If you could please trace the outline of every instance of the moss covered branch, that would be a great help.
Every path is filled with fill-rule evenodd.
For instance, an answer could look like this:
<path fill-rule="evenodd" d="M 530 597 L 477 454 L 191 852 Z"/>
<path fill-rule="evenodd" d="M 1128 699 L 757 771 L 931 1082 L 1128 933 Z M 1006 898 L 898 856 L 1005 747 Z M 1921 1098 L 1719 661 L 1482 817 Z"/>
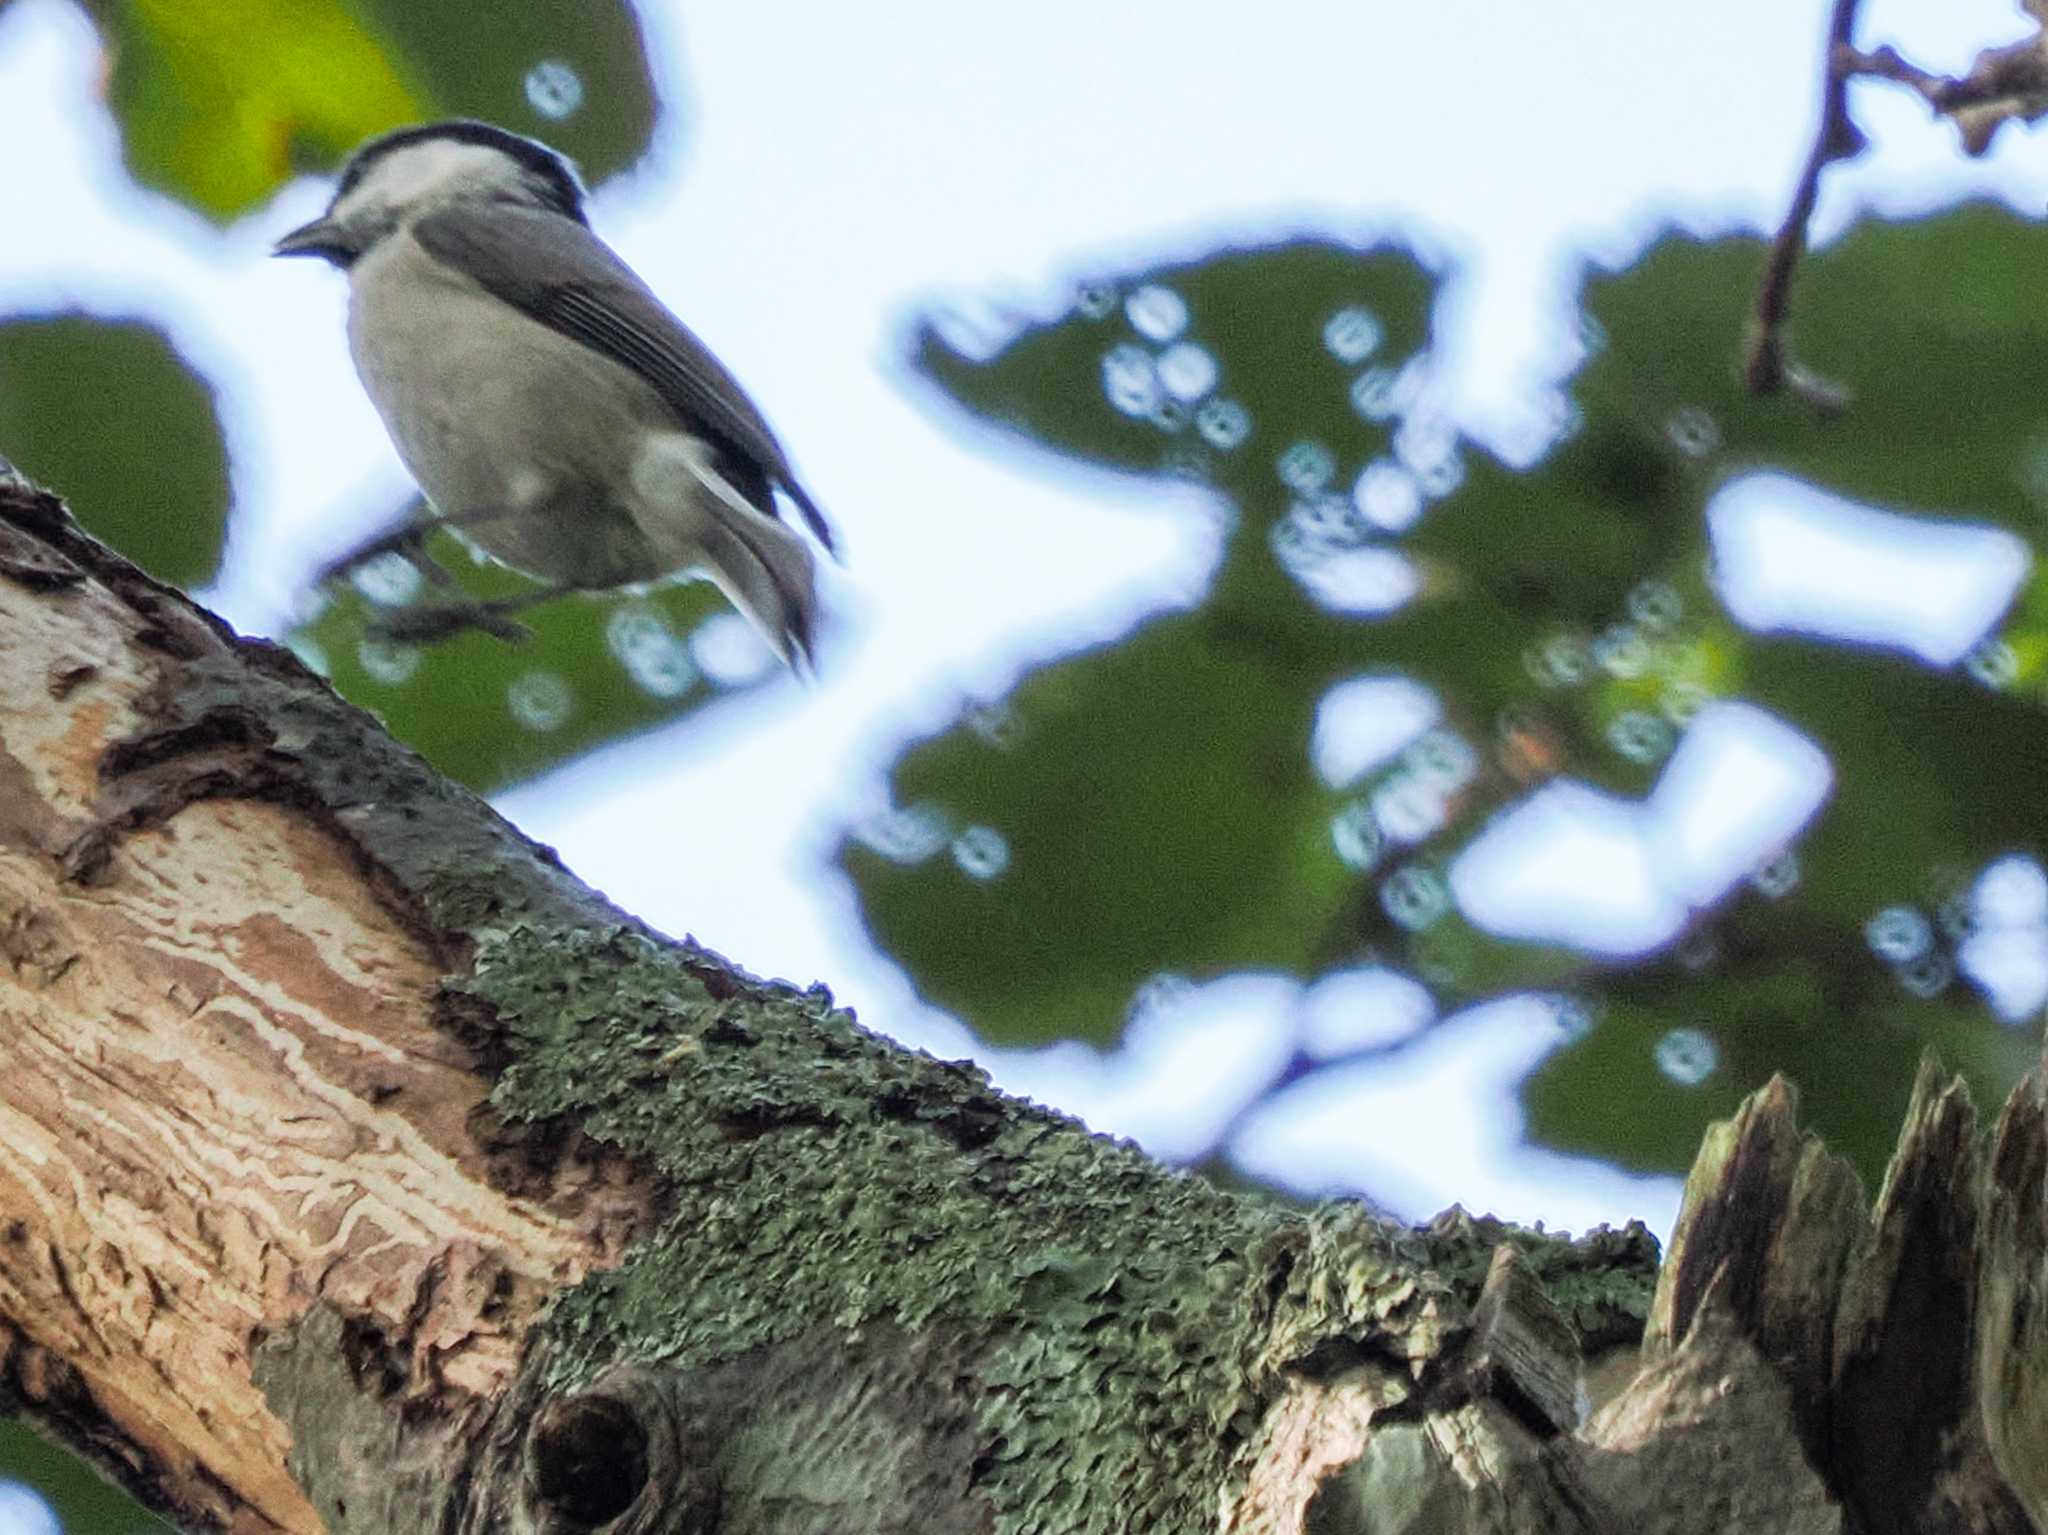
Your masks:
<path fill-rule="evenodd" d="M 1569 1242 L 1453 1213 L 1412 1231 L 1345 1204 L 1306 1214 L 1208 1185 L 864 1029 L 823 990 L 766 982 L 619 913 L 273 646 L 245 640 L 82 535 L 48 495 L 0 486 L 0 1405 L 23 1411 L 190 1529 L 379 1531 L 1722 1529 L 1736 1508 L 1758 1529 L 1838 1528 L 1882 1498 L 2041 1516 L 2042 1488 L 2012 1457 L 2038 1442 L 2041 1114 L 2017 1098 L 1985 1163 L 1951 1110 L 1921 1116 L 1873 1218 L 1849 1175 L 1791 1130 L 1789 1095 L 1767 1095 L 1710 1143 L 1652 1310 L 1656 1248 L 1639 1226 Z M 1901 1437 L 1871 1402 L 1940 1362 L 1943 1412 Z M 1891 1351 L 1922 1285 L 1936 1305 L 1969 1304 L 1905 1362 Z M 1927 1232 L 1973 1256 L 1929 1265 Z"/>

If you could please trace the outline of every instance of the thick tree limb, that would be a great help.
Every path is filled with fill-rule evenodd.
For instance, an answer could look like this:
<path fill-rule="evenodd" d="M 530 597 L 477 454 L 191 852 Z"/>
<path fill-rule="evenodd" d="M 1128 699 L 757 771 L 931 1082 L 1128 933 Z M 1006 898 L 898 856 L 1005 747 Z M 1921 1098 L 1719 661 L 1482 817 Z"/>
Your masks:
<path fill-rule="evenodd" d="M 2042 1517 L 2043 1296 L 2043 1120 L 2030 1083 L 1980 1161 L 1957 1098 L 1931 1078 L 1874 1218 L 1844 1170 L 1792 1130 L 1789 1092 L 1763 1093 L 1704 1153 L 1637 1361 L 1655 1250 L 1639 1227 L 1569 1243 L 1452 1213 L 1412 1232 L 1345 1205 L 1306 1215 L 1218 1190 L 992 1090 L 974 1068 L 905 1052 L 862 1030 L 822 992 L 762 982 L 624 917 L 271 646 L 245 641 L 78 533 L 55 501 L 15 482 L 0 484 L 0 1396 L 192 1528 L 247 1532 L 720 1531 L 1690 1531 L 1870 1528 L 2018 1528 Z M 1628 1356 L 1614 1399 L 1588 1419 L 1581 1355 Z M 1938 1384 L 1930 1405 L 1897 1402 L 1906 1380 Z"/>

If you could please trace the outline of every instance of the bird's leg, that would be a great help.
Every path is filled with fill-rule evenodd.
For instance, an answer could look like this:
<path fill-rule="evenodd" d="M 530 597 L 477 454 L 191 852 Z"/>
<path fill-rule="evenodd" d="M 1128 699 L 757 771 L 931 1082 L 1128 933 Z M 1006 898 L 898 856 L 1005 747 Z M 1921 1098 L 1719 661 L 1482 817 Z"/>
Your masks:
<path fill-rule="evenodd" d="M 491 506 L 447 515 L 432 514 L 414 519 L 366 541 L 321 568 L 315 576 L 315 585 L 326 585 L 387 554 L 400 553 L 433 584 L 444 588 L 453 582 L 447 571 L 423 553 L 424 540 L 439 526 L 466 527 L 514 514 L 512 508 Z"/>
<path fill-rule="evenodd" d="M 474 628 L 515 644 L 531 638 L 530 630 L 510 618 L 511 614 L 584 588 L 571 584 L 559 584 L 496 600 L 405 607 L 376 615 L 366 625 L 367 634 L 398 644 L 432 644 Z"/>
<path fill-rule="evenodd" d="M 445 585 L 450 578 L 437 564 L 425 556 L 421 546 L 432 526 L 430 522 L 415 520 L 366 541 L 321 567 L 315 574 L 313 585 L 324 586 L 348 576 L 361 567 L 390 553 L 401 553 L 424 577 L 438 585 Z"/>

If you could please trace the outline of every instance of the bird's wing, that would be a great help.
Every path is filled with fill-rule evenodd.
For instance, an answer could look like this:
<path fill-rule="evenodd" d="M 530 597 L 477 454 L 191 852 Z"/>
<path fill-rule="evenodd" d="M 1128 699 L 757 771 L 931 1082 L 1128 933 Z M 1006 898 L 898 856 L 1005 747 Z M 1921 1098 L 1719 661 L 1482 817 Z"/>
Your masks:
<path fill-rule="evenodd" d="M 427 215 L 411 225 L 415 238 L 433 258 L 471 278 L 503 301 L 562 334 L 617 361 L 643 377 L 692 429 L 784 489 L 826 549 L 834 548 L 831 530 L 817 505 L 795 477 L 778 442 L 745 391 L 696 336 L 661 303 L 623 260 L 584 226 L 548 211 L 498 204 L 485 215 L 458 206 Z"/>

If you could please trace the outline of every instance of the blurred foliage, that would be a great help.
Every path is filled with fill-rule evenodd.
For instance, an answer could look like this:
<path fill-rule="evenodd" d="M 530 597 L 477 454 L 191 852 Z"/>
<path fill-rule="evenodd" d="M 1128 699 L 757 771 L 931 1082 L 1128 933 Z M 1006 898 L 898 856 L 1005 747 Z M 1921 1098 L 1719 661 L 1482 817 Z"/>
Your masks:
<path fill-rule="evenodd" d="M 211 579 L 220 562 L 230 499 L 228 461 L 211 387 L 187 365 L 161 330 L 135 321 L 110 322 L 76 314 L 0 321 L 0 452 L 31 478 L 62 489 L 82 525 L 162 579 L 190 587 Z"/>
<path fill-rule="evenodd" d="M 106 43 L 111 66 L 107 90 L 122 135 L 127 166 L 136 179 L 224 222 L 258 205 L 295 173 L 292 150 L 299 148 L 328 163 L 372 133 L 433 114 L 428 98 L 407 83 L 407 72 L 366 28 L 356 7 L 338 0 L 220 0 L 201 6 L 178 0 L 84 0 Z"/>
<path fill-rule="evenodd" d="M 318 615 L 289 634 L 287 643 L 349 699 L 375 712 L 395 734 L 450 776 L 486 793 L 520 781 L 605 742 L 684 715 L 731 688 L 780 679 L 781 667 L 708 582 L 662 586 L 642 593 L 559 597 L 517 615 L 532 637 L 518 644 L 472 630 L 431 646 L 392 645 L 365 632 L 384 599 L 438 603 L 507 597 L 533 588 L 533 583 L 505 567 L 472 559 L 454 534 L 435 532 L 426 551 L 457 583 L 444 590 L 422 583 L 402 556 L 387 556 L 342 585 Z M 699 665 L 708 638 L 715 650 L 722 630 L 739 665 L 731 672 Z"/>
<path fill-rule="evenodd" d="M 894 789 L 912 824 L 879 837 L 918 836 L 920 807 L 943 807 L 945 840 L 964 833 L 967 870 L 976 870 L 974 827 L 993 829 L 1005 846 L 1005 867 L 994 877 L 880 856 L 853 862 L 877 942 L 907 963 L 925 993 L 998 1041 L 1113 1038 L 1136 987 L 1155 972 L 1311 968 L 1351 898 L 1352 881 L 1325 855 L 1330 797 L 1311 773 L 1305 747 L 1315 698 L 1354 661 L 1353 625 L 1290 598 L 1271 606 L 1269 561 L 1227 558 L 1211 603 L 1151 625 L 1122 645 L 1035 673 L 989 718 L 925 744 L 900 763 Z M 1195 314 L 1220 316 L 1209 344 L 1224 361 L 1226 398 L 1304 397 L 1303 432 L 1365 452 L 1384 450 L 1389 430 L 1350 411 L 1342 371 L 1331 361 L 1321 390 L 1302 388 L 1302 350 L 1273 310 L 1319 315 L 1365 301 L 1387 318 L 1386 353 L 1409 356 L 1424 344 L 1431 280 L 1407 257 L 1304 244 L 1267 252 L 1232 253 L 1130 285 L 1172 293 Z M 1261 441 L 1217 450 L 1185 411 L 1170 426 L 1108 409 L 1100 382 L 1105 350 L 1131 344 L 1118 295 L 1104 289 L 1082 296 L 1088 314 L 1024 335 L 989 369 L 975 368 L 926 335 L 919 364 L 976 409 L 1024 433 L 1119 468 L 1227 476 Z M 1241 528 L 1230 549 L 1261 546 L 1256 529 Z"/>
<path fill-rule="evenodd" d="M 50 1504 L 65 1531 L 73 1535 L 170 1535 L 172 1527 L 162 1522 L 82 1460 L 36 1433 L 21 1421 L 0 1415 L 0 1480 L 12 1479 L 25 1483 Z"/>
<path fill-rule="evenodd" d="M 582 0 L 570 7 L 553 0 L 493 0 L 485 7 L 468 0 L 355 0 L 372 29 L 383 36 L 434 105 L 431 115 L 475 116 L 542 139 L 573 158 L 593 186 L 635 162 L 649 144 L 659 110 L 674 119 L 676 103 L 658 103 L 637 18 L 628 0 Z"/>
<path fill-rule="evenodd" d="M 232 219 L 259 205 L 302 168 L 329 169 L 366 137 L 403 124 L 447 116 L 476 116 L 543 138 L 577 159 L 594 182 L 636 159 L 651 135 L 657 103 L 637 22 L 624 0 L 593 0 L 570 8 L 544 0 L 494 0 L 483 6 L 440 0 L 149 0 L 81 0 L 105 39 L 110 62 L 108 96 L 134 178 L 220 221 Z"/>
<path fill-rule="evenodd" d="M 1889 1150 L 1919 1050 L 1931 1042 L 1994 1103 L 2037 1056 L 2038 1022 L 2001 1023 L 1956 970 L 1976 875 L 2002 855 L 2048 852 L 2048 821 L 2029 774 L 2048 742 L 2044 585 L 2035 577 L 1999 635 L 1958 668 L 1936 669 L 1903 653 L 1748 632 L 1715 599 L 1704 508 L 1731 479 L 1763 469 L 1925 519 L 1999 524 L 2037 545 L 2048 489 L 2048 327 L 2036 298 L 2048 234 L 2001 209 L 1972 206 L 1916 223 L 1867 223 L 1810 261 L 1798 295 L 1803 352 L 1856 398 L 1838 419 L 1743 390 L 1734 366 L 1763 254 L 1756 240 L 1665 237 L 1624 270 L 1589 274 L 1581 294 L 1586 351 L 1555 446 L 1524 473 L 1460 438 L 1432 412 L 1427 325 L 1436 279 L 1406 254 L 1298 240 L 1084 285 L 1066 314 L 1027 327 L 993 352 L 950 343 L 943 319 L 917 337 L 916 364 L 972 413 L 1059 452 L 1126 471 L 1193 478 L 1220 491 L 1236 518 L 1209 593 L 1114 645 L 1055 661 L 903 755 L 893 771 L 895 811 L 853 831 L 840 850 L 875 936 L 929 996 L 1000 1045 L 1115 1039 L 1148 980 L 1262 967 L 1302 976 L 1378 959 L 1416 973 L 1447 1008 L 1530 989 L 1556 997 L 1561 1044 L 1526 1088 L 1533 1135 L 1638 1168 L 1683 1169 L 1704 1124 L 1777 1069 L 1795 1076 L 1814 1125 L 1873 1176 Z M 1698 709 L 1727 696 L 1758 703 L 1822 745 L 1836 774 L 1831 800 L 1804 833 L 1655 955 L 1622 960 L 1485 933 L 1457 909 L 1446 871 L 1488 822 L 1555 777 L 1640 800 Z M 1339 681 L 1411 677 L 1440 700 L 1440 725 L 1355 782 L 1325 785 L 1310 760 L 1317 704 Z M 1925 920 L 1920 952 L 1892 962 L 1873 952 L 1865 924 L 1890 908 Z"/>

